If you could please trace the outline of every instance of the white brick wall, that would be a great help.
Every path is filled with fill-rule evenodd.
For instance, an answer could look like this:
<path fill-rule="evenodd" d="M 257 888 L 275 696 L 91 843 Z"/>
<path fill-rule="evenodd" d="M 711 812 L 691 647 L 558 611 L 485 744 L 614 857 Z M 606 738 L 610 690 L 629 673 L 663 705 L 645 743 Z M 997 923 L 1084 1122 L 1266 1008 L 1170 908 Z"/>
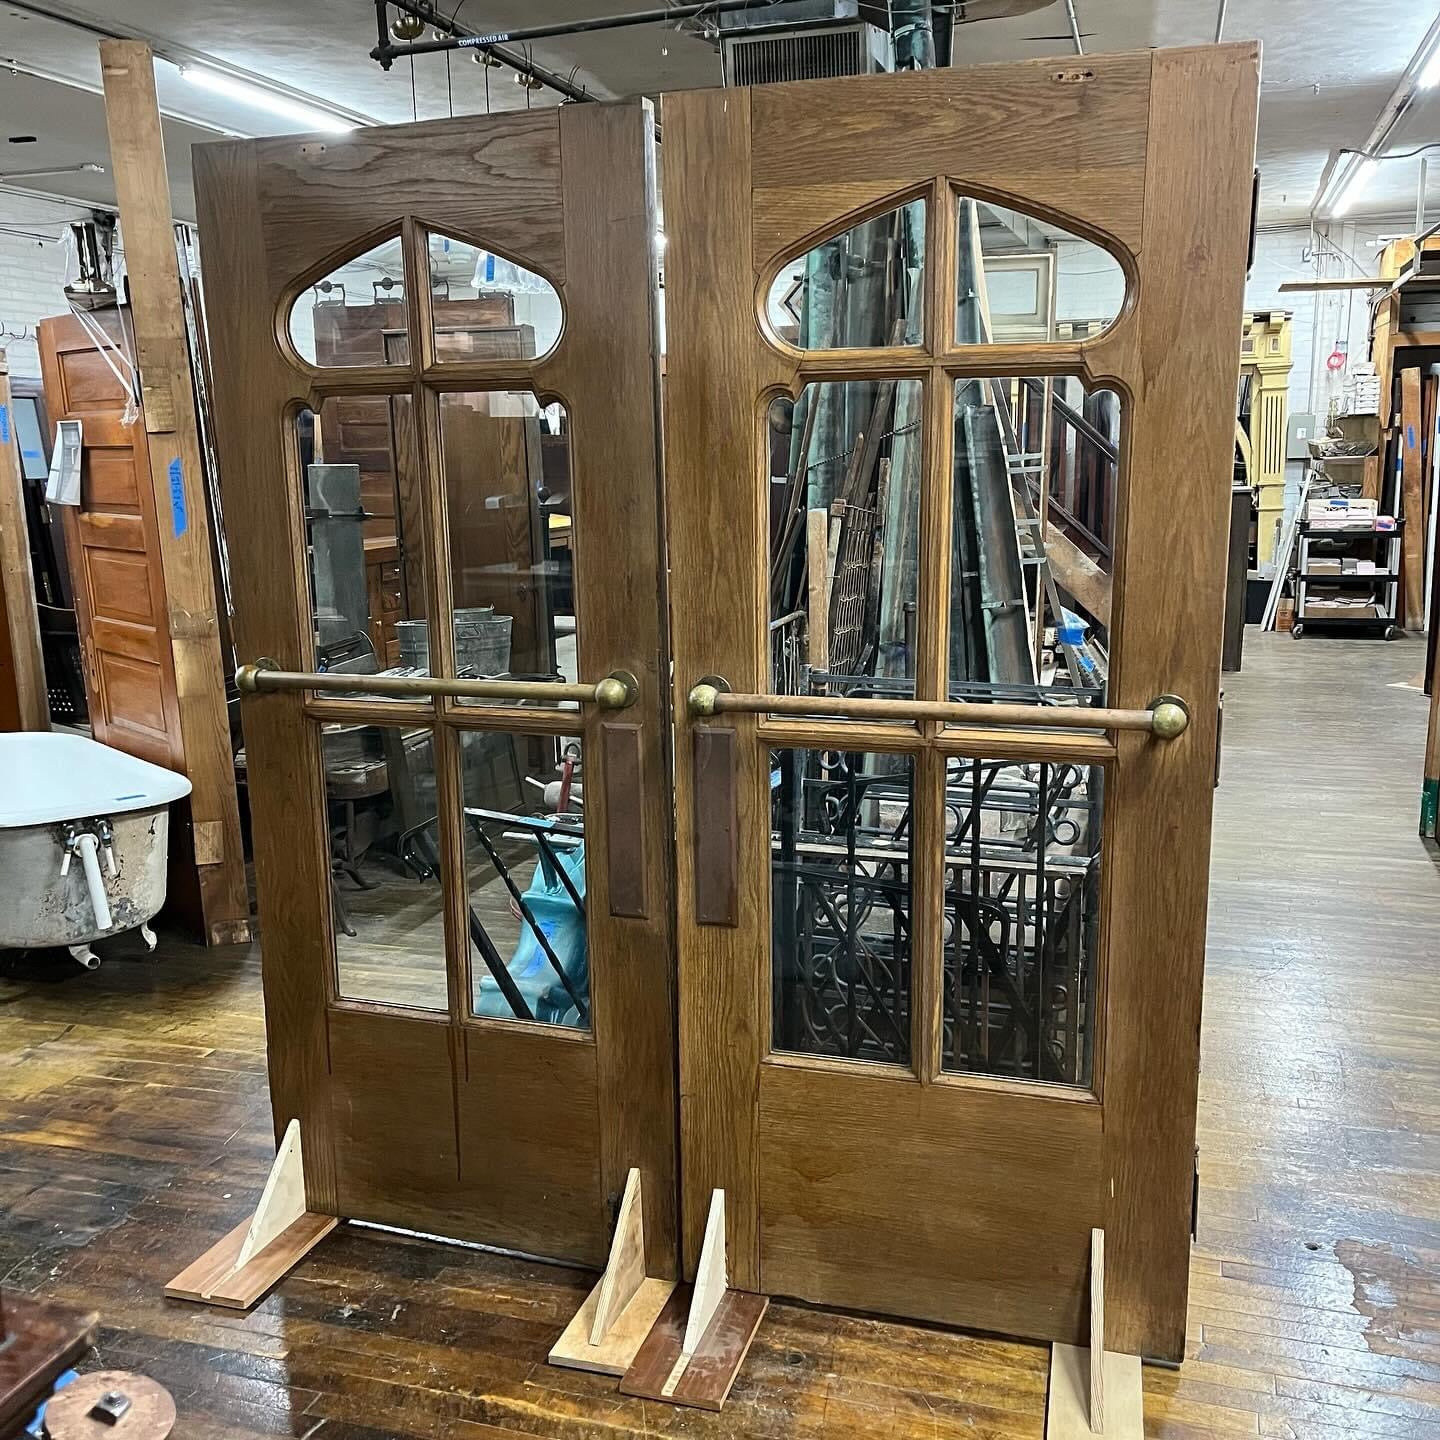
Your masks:
<path fill-rule="evenodd" d="M 64 201 L 0 191 L 0 333 L 0 345 L 7 350 L 12 376 L 37 379 L 41 378 L 35 328 L 39 320 L 68 310 L 63 292 L 66 258 L 61 242 L 71 220 L 89 218 L 90 210 Z"/>

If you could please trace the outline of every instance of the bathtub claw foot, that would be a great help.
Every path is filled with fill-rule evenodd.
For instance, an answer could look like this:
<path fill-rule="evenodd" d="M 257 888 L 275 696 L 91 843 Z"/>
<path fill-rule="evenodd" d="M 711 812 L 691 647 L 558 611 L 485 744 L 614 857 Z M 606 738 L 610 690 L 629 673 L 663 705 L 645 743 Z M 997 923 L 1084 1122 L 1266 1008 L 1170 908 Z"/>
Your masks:
<path fill-rule="evenodd" d="M 88 970 L 97 970 L 102 960 L 88 944 L 71 945 L 68 948 L 72 956 L 80 965 Z"/>
<path fill-rule="evenodd" d="M 139 932 L 148 952 L 153 953 L 158 943 L 156 934 L 147 923 L 142 923 L 139 927 Z"/>

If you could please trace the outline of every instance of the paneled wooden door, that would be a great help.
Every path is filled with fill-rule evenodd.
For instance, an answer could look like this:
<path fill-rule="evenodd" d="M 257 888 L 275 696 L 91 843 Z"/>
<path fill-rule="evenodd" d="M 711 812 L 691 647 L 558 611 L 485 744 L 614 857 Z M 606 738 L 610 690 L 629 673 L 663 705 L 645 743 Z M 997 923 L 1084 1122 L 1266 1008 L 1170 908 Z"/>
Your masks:
<path fill-rule="evenodd" d="M 124 423 L 127 397 L 121 380 L 96 343 L 95 335 L 74 315 L 42 320 L 39 330 L 47 402 L 55 420 L 80 420 L 83 443 L 80 505 L 60 507 L 83 646 L 89 716 L 95 738 L 162 765 L 180 768 L 184 755 L 173 657 L 166 626 L 166 596 L 158 557 L 157 518 L 151 479 L 147 436 L 143 424 Z M 128 310 L 97 311 L 92 321 L 123 354 L 132 350 Z"/>
<path fill-rule="evenodd" d="M 1178 1361 L 1184 1348 L 1207 878 L 1234 385 L 1254 153 L 1258 53 L 1240 45 L 668 95 L 663 106 L 668 330 L 666 449 L 675 669 L 683 1235 L 693 1265 L 711 1187 L 726 1189 L 731 1283 L 812 1301 L 1070 1342 L 1084 1337 L 1090 1228 L 1106 1230 L 1108 1347 Z M 988 260 L 1030 252 L 1054 257 L 1059 305 L 1015 295 Z M 1087 526 L 1060 480 L 1108 465 L 1113 479 Z M 1044 641 L 1060 593 L 1089 631 Z M 1006 340 L 1006 315 L 1040 315 L 1047 340 Z M 1189 729 L 1164 739 L 1163 705 L 1167 693 L 1189 702 Z M 1029 509 L 1049 505 L 1049 557 L 1040 567 Z"/>
<path fill-rule="evenodd" d="M 261 692 L 245 702 L 244 728 L 262 935 L 271 1089 L 277 1130 L 300 1118 L 310 1208 L 594 1264 L 604 1260 L 613 1204 L 632 1165 L 642 1170 L 651 1274 L 674 1273 L 676 1248 L 673 944 L 666 646 L 657 446 L 656 206 L 651 109 L 631 102 L 198 147 L 197 181 L 239 652 L 295 673 L 354 672 L 353 690 Z M 374 672 L 404 679 L 502 677 L 528 687 L 525 697 L 381 696 Z M 638 682 L 629 708 L 605 710 L 544 694 L 624 671 Z"/>

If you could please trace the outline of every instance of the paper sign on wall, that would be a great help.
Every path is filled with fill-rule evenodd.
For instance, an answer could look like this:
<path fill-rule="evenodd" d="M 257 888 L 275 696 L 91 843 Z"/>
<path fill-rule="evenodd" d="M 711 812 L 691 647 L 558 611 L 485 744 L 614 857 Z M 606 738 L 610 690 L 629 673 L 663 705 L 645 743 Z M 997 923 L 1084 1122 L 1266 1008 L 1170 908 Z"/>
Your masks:
<path fill-rule="evenodd" d="M 82 425 L 79 420 L 65 420 L 57 423 L 55 440 L 45 494 L 48 503 L 78 506 L 81 502 Z"/>

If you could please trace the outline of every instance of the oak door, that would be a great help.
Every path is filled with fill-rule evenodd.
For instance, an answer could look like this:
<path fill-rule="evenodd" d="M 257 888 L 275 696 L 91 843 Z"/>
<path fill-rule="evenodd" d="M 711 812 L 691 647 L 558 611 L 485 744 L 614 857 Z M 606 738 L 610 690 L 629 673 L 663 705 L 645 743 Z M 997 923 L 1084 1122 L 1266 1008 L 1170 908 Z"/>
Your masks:
<path fill-rule="evenodd" d="M 632 1165 L 642 1171 L 651 1273 L 675 1269 L 674 1047 L 664 591 L 658 504 L 655 204 L 652 112 L 637 102 L 198 147 L 197 178 L 239 655 L 297 672 L 354 675 L 353 690 L 256 693 L 243 712 L 263 949 L 272 1097 L 277 1128 L 299 1117 L 311 1208 L 593 1264 L 604 1259 L 613 1204 Z M 612 712 L 545 695 L 616 671 L 637 678 L 635 703 Z M 499 678 L 527 686 L 520 700 L 425 693 L 426 680 Z M 574 487 L 552 495 L 537 463 L 542 443 L 566 449 Z M 367 692 L 367 677 L 386 673 L 415 682 L 406 699 Z"/>
<path fill-rule="evenodd" d="M 773 1294 L 1068 1342 L 1084 1336 L 1090 1228 L 1106 1230 L 1108 1347 L 1177 1360 L 1183 1355 L 1229 460 L 1259 71 L 1255 46 L 1235 45 L 665 96 L 663 170 L 667 232 L 666 455 L 675 671 L 682 1174 L 686 1262 L 693 1265 L 711 1187 L 726 1189 L 731 1282 Z M 1113 469 L 1115 503 L 1099 534 L 1050 506 L 1053 454 Z M 996 343 L 994 316 L 1046 307 L 1018 293 L 1004 258 L 1041 251 L 1055 258 L 1049 338 Z"/>

